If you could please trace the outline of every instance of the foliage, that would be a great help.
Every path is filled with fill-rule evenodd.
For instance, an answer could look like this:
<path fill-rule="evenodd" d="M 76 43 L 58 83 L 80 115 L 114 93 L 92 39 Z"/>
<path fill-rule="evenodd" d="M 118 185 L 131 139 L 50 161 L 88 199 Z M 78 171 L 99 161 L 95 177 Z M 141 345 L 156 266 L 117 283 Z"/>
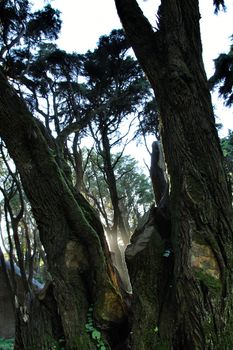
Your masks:
<path fill-rule="evenodd" d="M 149 83 L 137 61 L 129 54 L 128 50 L 130 46 L 122 30 L 113 30 L 109 36 L 101 36 L 97 47 L 93 52 L 89 51 L 83 56 L 83 75 L 86 79 L 86 95 L 88 102 L 86 107 L 91 110 L 96 110 L 95 116 L 91 125 L 92 131 L 92 135 L 96 140 L 108 137 L 112 144 L 122 137 L 120 132 L 122 123 L 127 121 L 123 129 L 126 130 L 135 117 L 140 115 L 146 107 L 149 102 L 153 99 Z"/>
<path fill-rule="evenodd" d="M 224 0 L 213 0 L 213 3 L 215 7 L 215 13 L 219 13 L 217 12 L 222 8 L 224 10 L 226 9 L 225 2 Z"/>
<path fill-rule="evenodd" d="M 142 135 L 144 136 L 148 135 L 152 135 L 156 136 L 157 139 L 160 139 L 160 135 L 159 116 L 158 108 L 155 97 L 151 100 L 146 102 L 144 109 L 142 110 L 138 116 L 139 122 L 139 127 L 136 136 Z"/>
<path fill-rule="evenodd" d="M 228 131 L 228 136 L 225 137 L 221 139 L 221 146 L 223 151 L 224 159 L 224 163 L 225 167 L 229 180 L 229 185 L 231 186 L 231 190 L 233 194 L 233 131 L 231 130 Z"/>
<path fill-rule="evenodd" d="M 84 68 L 83 73 L 87 80 L 87 96 L 91 105 L 97 105 L 108 102 L 105 109 L 105 113 L 108 117 L 128 114 L 136 111 L 136 106 L 144 100 L 149 92 L 149 85 L 137 61 L 128 54 L 129 45 L 124 34 L 123 30 L 113 30 L 109 36 L 101 36 L 97 47 L 93 52 L 89 51 L 83 56 L 83 64 Z"/>
<path fill-rule="evenodd" d="M 225 137 L 221 139 L 221 144 L 224 156 L 229 162 L 230 163 L 232 163 L 231 170 L 232 172 L 233 170 L 233 130 L 228 130 L 228 135 Z"/>
<path fill-rule="evenodd" d="M 2 30 L 0 32 L 0 43 L 1 49 L 0 54 L 3 66 L 9 76 L 15 77 L 17 75 L 26 70 L 30 62 L 30 58 L 33 50 L 37 47 L 39 42 L 57 39 L 61 26 L 61 21 L 59 17 L 60 13 L 52 8 L 49 4 L 42 9 L 32 13 L 32 8 L 29 1 L 15 0 L 17 1 L 7 0 L 0 3 L 0 21 Z"/>
<path fill-rule="evenodd" d="M 233 45 L 231 45 L 228 53 L 222 53 L 214 60 L 215 66 L 215 72 L 213 76 L 209 79 L 209 83 L 211 88 L 218 87 L 219 95 L 223 97 L 225 101 L 226 105 L 230 107 L 233 103 Z M 233 35 L 232 38 L 233 40 Z"/>
<path fill-rule="evenodd" d="M 65 350 L 64 339 L 62 338 L 58 340 L 56 340 L 50 336 L 48 336 L 47 339 L 48 345 L 49 343 L 48 347 L 49 345 L 49 350 Z"/>
<path fill-rule="evenodd" d="M 14 339 L 6 339 L 0 338 L 0 350 L 13 350 L 14 346 Z"/>
<path fill-rule="evenodd" d="M 85 100 L 83 93 L 85 90 L 83 84 L 78 82 L 80 75 L 80 67 L 81 63 L 79 54 L 74 53 L 70 54 L 58 48 L 55 44 L 47 43 L 41 43 L 38 47 L 37 52 L 31 58 L 31 62 L 24 77 L 21 81 L 27 88 L 27 92 L 25 98 L 31 111 L 40 116 L 44 122 L 47 129 L 52 131 L 59 135 L 67 127 L 68 132 L 65 136 L 65 138 L 74 131 L 80 130 L 87 125 L 88 119 L 83 111 L 83 103 Z M 70 127 L 73 124 L 75 128 Z M 78 126 L 74 123 L 78 122 Z M 46 106 L 44 109 L 42 105 Z"/>
<path fill-rule="evenodd" d="M 132 231 L 135 227 L 140 216 L 142 216 L 149 208 L 153 200 L 153 193 L 149 179 L 142 171 L 139 167 L 137 162 L 133 157 L 126 155 L 119 157 L 119 153 L 112 155 L 112 163 L 115 164 L 114 171 L 116 177 L 118 196 L 120 200 L 120 206 L 124 215 Z M 112 207 L 108 184 L 106 180 L 106 174 L 104 173 L 103 162 L 102 158 L 92 151 L 87 164 L 84 177 L 87 193 L 92 200 L 93 204 L 95 205 L 107 222 L 111 225 L 113 217 Z M 84 157 L 87 157 L 87 153 L 84 153 Z M 107 219 L 105 215 L 105 214 L 107 214 Z"/>
<path fill-rule="evenodd" d="M 87 322 L 85 326 L 86 330 L 86 332 L 90 334 L 91 338 L 95 344 L 97 349 L 102 350 L 107 350 L 107 348 L 102 337 L 101 332 L 97 330 L 94 326 L 93 315 L 93 308 L 92 306 L 88 309 L 87 318 Z"/>
<path fill-rule="evenodd" d="M 139 216 L 143 215 L 149 208 L 154 199 L 151 185 L 150 180 L 148 175 L 148 178 L 139 167 L 138 162 L 132 157 L 127 155 L 120 159 L 120 160 L 116 167 L 116 176 L 118 180 L 118 185 L 119 195 L 122 199 L 125 204 L 124 208 L 128 213 L 130 220 L 132 226 L 136 225 L 139 218 Z"/>

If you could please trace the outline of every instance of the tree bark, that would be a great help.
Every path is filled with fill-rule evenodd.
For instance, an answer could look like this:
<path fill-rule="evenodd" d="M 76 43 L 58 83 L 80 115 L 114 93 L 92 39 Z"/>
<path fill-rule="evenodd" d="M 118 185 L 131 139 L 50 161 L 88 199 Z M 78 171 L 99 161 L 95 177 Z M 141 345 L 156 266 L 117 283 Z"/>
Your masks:
<path fill-rule="evenodd" d="M 51 283 L 41 291 L 37 293 L 31 298 L 28 297 L 26 302 L 18 299 L 18 302 L 15 309 L 15 350 L 30 349 L 36 349 L 47 350 L 59 345 L 61 347 L 65 345 L 65 340 L 60 315 L 59 315 L 53 291 L 53 287 Z"/>
<path fill-rule="evenodd" d="M 25 192 L 31 204 L 33 213 L 37 223 L 40 234 L 40 238 L 44 247 L 47 257 L 49 271 L 52 277 L 53 290 L 57 311 L 61 318 L 61 324 L 67 349 L 93 349 L 94 345 L 85 329 L 88 308 L 94 303 L 94 317 L 98 325 L 107 329 L 113 325 L 117 326 L 125 321 L 126 309 L 119 290 L 117 281 L 110 261 L 110 257 L 105 240 L 103 230 L 94 211 L 80 194 L 76 193 L 67 178 L 61 165 L 59 166 L 56 157 L 53 141 L 47 134 L 40 122 L 33 118 L 26 106 L 19 98 L 14 90 L 7 82 L 4 76 L 0 71 L 0 134 L 6 145 L 19 171 Z M 34 349 L 24 338 L 23 345 L 25 350 Z"/>
<path fill-rule="evenodd" d="M 154 323 L 158 329 L 154 350 L 163 345 L 165 349 L 229 349 L 233 348 L 232 325 L 232 237 L 233 233 L 231 201 L 223 165 L 223 159 L 215 124 L 208 86 L 202 59 L 202 51 L 199 24 L 200 15 L 197 0 L 162 0 L 158 15 L 158 31 L 154 30 L 139 8 L 136 0 L 115 0 L 120 18 L 137 57 L 155 92 L 160 110 L 162 139 L 171 185 L 170 201 L 171 217 L 171 227 L 170 244 L 174 258 L 174 266 L 172 272 L 170 298 L 164 300 L 163 306 L 169 305 L 172 299 L 175 311 L 167 321 L 165 308 L 161 306 L 160 313 L 165 315 L 159 321 L 155 318 Z M 165 319 L 170 333 L 163 333 Z M 132 349 L 140 349 L 135 344 Z"/>

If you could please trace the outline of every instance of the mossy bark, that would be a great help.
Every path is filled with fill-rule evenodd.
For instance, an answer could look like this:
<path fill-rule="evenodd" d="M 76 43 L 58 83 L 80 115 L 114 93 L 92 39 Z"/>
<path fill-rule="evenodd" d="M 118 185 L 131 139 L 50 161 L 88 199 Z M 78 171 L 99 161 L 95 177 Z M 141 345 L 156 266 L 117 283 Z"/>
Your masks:
<path fill-rule="evenodd" d="M 54 290 L 54 298 L 56 302 L 57 311 L 61 319 L 61 323 L 67 350 L 79 349 L 86 350 L 93 349 L 93 343 L 85 330 L 85 326 L 89 304 L 94 304 L 94 316 L 99 327 L 103 326 L 107 330 L 115 325 L 125 321 L 125 307 L 111 263 L 109 254 L 102 227 L 94 211 L 80 194 L 76 193 L 65 173 L 62 163 L 56 156 L 54 144 L 54 140 L 48 136 L 42 124 L 33 118 L 26 106 L 9 84 L 2 73 L 0 73 L 0 134 L 6 145 L 19 171 L 25 192 L 31 204 L 32 210 L 38 226 L 40 237 L 46 253 Z M 24 343 L 24 349 L 32 349 L 31 345 Z"/>
<path fill-rule="evenodd" d="M 164 300 L 164 304 L 169 306 L 172 299 L 176 310 L 173 318 L 166 323 L 171 335 L 161 334 L 161 344 L 157 347 L 154 343 L 154 349 L 158 348 L 164 341 L 168 349 L 218 349 L 222 347 L 229 350 L 233 347 L 232 306 L 233 231 L 231 198 L 223 165 L 223 159 L 215 124 L 208 85 L 203 65 L 199 21 L 200 17 L 197 0 L 162 0 L 158 15 L 158 28 L 156 32 L 144 16 L 135 0 L 115 0 L 119 16 L 138 59 L 151 83 L 156 95 L 160 111 L 162 140 L 171 183 L 170 207 L 171 213 L 171 230 L 170 243 L 174 258 L 172 291 L 169 298 Z M 197 264 L 194 247 L 195 243 L 202 245 L 203 250 L 210 252 L 204 260 L 212 263 L 220 273 L 215 275 L 216 283 L 221 288 L 212 288 L 209 282 L 209 268 L 205 266 L 204 271 L 201 261 Z M 137 335 L 134 344 L 140 341 Z"/>

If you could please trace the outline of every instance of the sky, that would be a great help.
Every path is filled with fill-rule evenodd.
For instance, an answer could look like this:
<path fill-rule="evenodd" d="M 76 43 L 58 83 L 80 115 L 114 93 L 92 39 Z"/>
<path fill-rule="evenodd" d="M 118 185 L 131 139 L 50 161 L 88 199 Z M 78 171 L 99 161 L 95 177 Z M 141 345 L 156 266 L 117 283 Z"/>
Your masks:
<path fill-rule="evenodd" d="M 121 28 L 121 24 L 118 17 L 115 7 L 114 0 L 52 0 L 52 5 L 60 10 L 63 23 L 60 37 L 57 43 L 62 48 L 70 52 L 75 51 L 81 53 L 94 49 L 99 38 L 102 35 L 110 33 L 112 29 Z M 201 23 L 201 29 L 203 49 L 203 57 L 208 78 L 212 75 L 214 70 L 214 58 L 217 58 L 220 53 L 224 52 L 228 52 L 230 45 L 230 37 L 233 33 L 233 4 L 231 0 L 226 0 L 227 10 L 226 12 L 221 11 L 218 15 L 214 15 L 214 8 L 212 4 L 213 0 L 200 0 Z M 231 109 L 224 107 L 223 101 L 219 99 L 217 91 L 213 94 L 213 102 L 216 116 L 220 117 L 220 121 L 225 125 L 221 132 L 221 136 L 225 136 L 229 129 L 233 129 L 233 113 Z M 144 13 L 153 25 L 156 25 L 156 12 L 160 1 L 156 0 L 139 0 L 138 2 Z"/>

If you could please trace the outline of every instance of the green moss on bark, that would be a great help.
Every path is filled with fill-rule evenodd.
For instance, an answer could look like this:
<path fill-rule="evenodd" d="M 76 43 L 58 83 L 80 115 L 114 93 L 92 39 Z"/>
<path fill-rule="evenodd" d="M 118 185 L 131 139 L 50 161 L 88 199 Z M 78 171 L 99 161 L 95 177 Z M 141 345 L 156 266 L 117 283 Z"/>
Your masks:
<path fill-rule="evenodd" d="M 199 269 L 195 271 L 195 275 L 198 280 L 204 283 L 205 286 L 208 287 L 209 290 L 215 294 L 220 295 L 220 293 L 222 288 L 220 279 L 214 277 L 205 272 L 203 269 Z"/>

